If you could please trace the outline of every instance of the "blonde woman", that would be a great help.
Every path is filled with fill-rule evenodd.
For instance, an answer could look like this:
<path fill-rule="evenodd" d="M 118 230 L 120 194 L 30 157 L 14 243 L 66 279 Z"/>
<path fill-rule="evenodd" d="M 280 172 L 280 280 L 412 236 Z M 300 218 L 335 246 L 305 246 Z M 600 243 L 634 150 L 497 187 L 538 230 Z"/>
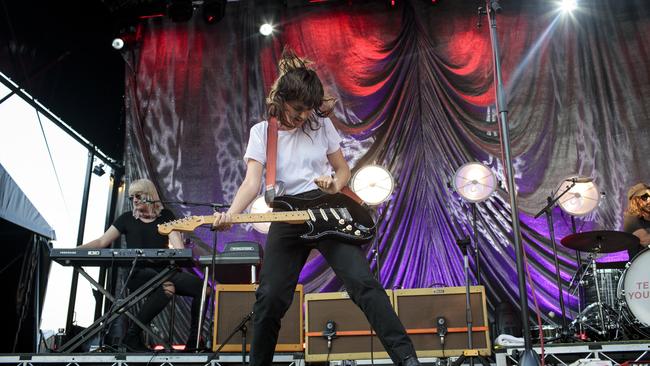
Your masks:
<path fill-rule="evenodd" d="M 164 208 L 154 185 L 150 180 L 142 179 L 131 182 L 129 186 L 128 194 L 133 208 L 119 216 L 102 236 L 81 246 L 82 249 L 105 248 L 109 246 L 122 235 L 125 235 L 127 248 L 175 248 L 180 249 L 184 247 L 181 236 L 178 232 L 173 232 L 168 236 L 164 236 L 158 233 L 156 225 L 173 220 L 176 216 L 169 210 Z M 186 349 L 195 345 L 198 326 L 202 281 L 196 276 L 179 270 L 166 282 L 159 288 L 153 291 L 145 301 L 136 317 L 143 323 L 147 325 L 163 310 L 174 294 L 193 297 L 191 312 L 191 324 Z M 140 352 L 149 350 L 142 340 L 141 336 L 142 330 L 134 323 L 129 326 L 123 342 L 131 352 Z M 127 284 L 128 289 L 136 289 L 158 274 L 155 268 L 135 268 Z"/>
<path fill-rule="evenodd" d="M 643 249 L 648 247 L 650 243 L 650 185 L 643 183 L 639 183 L 628 189 L 628 207 L 625 212 L 624 219 L 623 231 L 631 233 L 640 239 L 640 245 L 634 248 L 628 249 L 629 258 L 630 260 Z"/>

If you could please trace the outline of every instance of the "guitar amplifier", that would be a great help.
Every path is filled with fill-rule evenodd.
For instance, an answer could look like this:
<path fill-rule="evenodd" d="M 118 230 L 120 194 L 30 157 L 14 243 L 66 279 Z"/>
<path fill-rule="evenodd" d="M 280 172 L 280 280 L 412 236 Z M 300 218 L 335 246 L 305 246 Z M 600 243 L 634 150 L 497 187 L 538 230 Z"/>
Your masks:
<path fill-rule="evenodd" d="M 466 287 L 429 288 L 394 290 L 394 306 L 398 315 L 414 344 L 418 357 L 456 357 L 462 355 L 468 348 L 468 333 L 466 315 Z M 484 286 L 470 286 L 470 296 L 472 320 L 472 335 L 473 345 L 472 349 L 477 350 L 480 355 L 489 356 L 491 352 L 491 347 Z M 444 338 L 444 348 L 441 339 L 440 332 L 443 328 L 438 326 L 438 320 L 444 320 L 447 333 Z"/>
<path fill-rule="evenodd" d="M 373 359 L 389 359 L 388 355 L 377 336 L 370 333 L 370 326 L 364 314 L 350 298 L 347 292 L 336 292 L 334 293 L 317 293 L 305 295 L 306 321 L 306 340 L 305 361 L 310 362 L 342 360 L 371 359 L 371 346 Z M 323 334 L 327 334 L 328 323 L 336 332 L 335 337 L 331 339 L 330 346 L 328 350 L 328 340 Z M 393 294 L 391 290 L 386 290 L 387 294 L 392 303 Z"/>
<path fill-rule="evenodd" d="M 255 292 L 258 286 L 254 284 L 240 285 L 227 285 L 219 284 L 216 288 L 213 339 L 213 351 L 217 350 L 234 330 L 234 335 L 223 347 L 221 352 L 242 352 L 242 332 L 236 330 L 246 316 L 252 312 L 255 301 Z M 281 327 L 275 352 L 302 352 L 304 335 L 303 330 L 303 290 L 302 285 L 298 284 L 295 290 L 292 304 L 282 320 Z M 252 338 L 254 328 L 252 318 L 246 324 L 246 349 L 250 352 L 250 342 Z"/>

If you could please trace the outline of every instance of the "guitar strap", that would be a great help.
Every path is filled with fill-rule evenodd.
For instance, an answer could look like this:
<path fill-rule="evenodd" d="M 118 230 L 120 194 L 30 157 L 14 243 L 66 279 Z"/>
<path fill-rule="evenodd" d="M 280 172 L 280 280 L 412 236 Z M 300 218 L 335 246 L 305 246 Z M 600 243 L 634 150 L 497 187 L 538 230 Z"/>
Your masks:
<path fill-rule="evenodd" d="M 275 199 L 276 191 L 275 192 L 276 174 L 277 148 L 278 130 L 278 123 L 276 117 L 270 117 L 267 130 L 267 141 L 266 152 L 267 158 L 265 182 L 266 182 L 265 196 L 265 200 L 268 206 Z"/>
<path fill-rule="evenodd" d="M 265 181 L 266 181 L 265 198 L 267 205 L 270 205 L 275 198 L 276 193 L 276 172 L 277 150 L 278 128 L 278 123 L 276 117 L 270 117 L 267 130 L 267 144 L 266 153 L 267 157 Z M 362 204 L 362 199 L 347 186 L 344 186 L 340 192 L 344 194 L 359 204 Z"/>

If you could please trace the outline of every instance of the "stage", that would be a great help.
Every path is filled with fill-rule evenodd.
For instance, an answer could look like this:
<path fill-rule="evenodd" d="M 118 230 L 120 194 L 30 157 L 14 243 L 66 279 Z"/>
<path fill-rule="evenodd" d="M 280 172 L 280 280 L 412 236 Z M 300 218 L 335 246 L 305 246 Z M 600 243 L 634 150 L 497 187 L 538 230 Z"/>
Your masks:
<path fill-rule="evenodd" d="M 625 362 L 636 362 L 633 364 L 650 364 L 650 340 L 640 340 L 636 341 L 604 342 L 548 344 L 544 346 L 544 356 L 545 364 L 562 365 L 568 365 L 580 360 L 588 360 L 593 361 L 597 360 L 610 361 L 615 365 L 619 365 Z M 494 353 L 497 366 L 509 366 L 518 364 L 518 353 L 523 351 L 523 347 L 507 347 L 505 348 L 495 348 Z M 539 345 L 535 345 L 533 349 L 541 357 L 541 350 Z"/>

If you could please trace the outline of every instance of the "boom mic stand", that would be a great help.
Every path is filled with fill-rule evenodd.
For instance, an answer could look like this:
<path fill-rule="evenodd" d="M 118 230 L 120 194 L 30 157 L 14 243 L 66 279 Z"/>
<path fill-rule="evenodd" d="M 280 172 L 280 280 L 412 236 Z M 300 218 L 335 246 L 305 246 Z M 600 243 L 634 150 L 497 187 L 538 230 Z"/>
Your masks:
<path fill-rule="evenodd" d="M 473 334 L 472 323 L 473 325 L 470 292 L 469 260 L 467 247 L 470 243 L 470 239 L 468 238 L 456 240 L 456 242 L 460 249 L 463 255 L 464 271 L 465 277 L 466 313 L 466 317 L 468 340 L 468 349 L 465 350 L 462 355 L 453 362 L 451 366 L 461 366 L 468 358 L 470 366 L 474 366 L 475 359 L 479 361 L 484 366 L 490 366 L 490 362 L 486 358 L 479 354 L 478 350 L 474 349 L 473 344 Z"/>
<path fill-rule="evenodd" d="M 561 313 L 561 332 L 559 336 L 548 340 L 551 341 L 557 340 L 564 341 L 575 340 L 571 333 L 567 324 L 566 315 L 566 310 L 564 300 L 564 293 L 560 275 L 559 264 L 556 240 L 555 239 L 554 226 L 552 214 L 552 210 L 557 202 L 562 197 L 576 185 L 576 181 L 572 181 L 572 183 L 562 192 L 554 197 L 547 197 L 547 205 L 534 216 L 534 218 L 538 218 L 542 213 L 546 214 L 547 221 L 549 230 L 549 234 L 554 256 L 554 262 L 556 274 L 556 283 L 558 287 L 559 295 L 559 301 Z"/>
<path fill-rule="evenodd" d="M 202 290 L 199 315 L 198 326 L 195 345 L 192 345 L 194 350 L 199 350 L 200 338 L 203 327 L 203 318 L 205 310 L 206 289 L 208 284 L 207 279 L 207 265 L 204 271 L 204 280 Z M 165 204 L 171 204 L 212 207 L 215 212 L 220 208 L 227 208 L 231 206 L 229 204 L 198 202 L 176 201 L 149 201 L 149 203 L 159 202 Z M 211 273 L 211 282 L 214 287 L 215 281 L 216 261 L 217 245 L 218 244 L 216 230 L 213 237 L 212 256 L 210 269 Z M 215 289 L 212 288 L 210 299 L 211 304 L 215 294 Z M 186 345 L 186 349 L 191 346 L 190 345 Z"/>
<path fill-rule="evenodd" d="M 532 347 L 530 336 L 529 317 L 529 312 L 524 261 L 524 251 L 521 233 L 514 175 L 514 170 L 512 162 L 509 132 L 507 101 L 502 79 L 498 38 L 496 31 L 496 13 L 502 11 L 498 0 L 486 0 L 484 9 L 480 10 L 481 13 L 485 12 L 488 18 L 494 69 L 496 106 L 498 107 L 499 121 L 500 144 L 510 203 L 514 245 L 515 251 L 520 305 L 522 316 L 522 325 L 524 341 L 524 350 L 519 359 L 519 366 L 536 366 L 540 365 L 540 359 Z"/>
<path fill-rule="evenodd" d="M 208 360 L 208 364 L 217 357 L 218 357 L 219 353 L 223 348 L 229 341 L 238 331 L 241 332 L 242 342 L 241 344 L 242 348 L 241 352 L 242 358 L 242 365 L 246 365 L 246 344 L 247 324 L 253 317 L 254 313 L 252 312 L 248 313 L 226 338 L 223 342 L 219 347 Z"/>

